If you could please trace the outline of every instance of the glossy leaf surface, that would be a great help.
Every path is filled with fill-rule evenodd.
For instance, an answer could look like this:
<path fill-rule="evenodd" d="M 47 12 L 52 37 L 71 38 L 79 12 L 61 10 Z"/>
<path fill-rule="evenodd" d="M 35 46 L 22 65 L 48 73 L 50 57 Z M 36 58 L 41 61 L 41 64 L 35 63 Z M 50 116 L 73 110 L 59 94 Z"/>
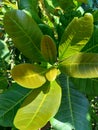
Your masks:
<path fill-rule="evenodd" d="M 32 92 L 24 102 L 20 109 L 18 111 L 14 120 L 14 123 L 17 128 L 21 130 L 36 130 L 44 126 L 50 119 L 52 117 L 55 115 L 59 107 L 61 99 L 61 89 L 59 85 L 54 81 L 55 82 L 47 83 L 45 85 L 40 88 L 33 90 Z M 54 100 L 52 103 L 53 98 Z M 24 124 L 25 121 L 25 126 Z M 55 101 L 55 105 L 54 103 Z"/>
<path fill-rule="evenodd" d="M 79 18 L 75 17 L 72 21 L 67 27 L 64 32 L 61 39 L 59 49 L 59 59 L 63 59 L 72 55 L 80 51 L 86 44 L 89 40 L 92 34 L 93 30 L 93 16 L 90 14 L 88 13 L 84 15 L 84 17 Z"/>
<path fill-rule="evenodd" d="M 25 64 L 21 64 L 16 66 L 12 69 L 12 78 L 19 84 L 24 87 L 29 88 L 37 88 L 43 85 L 46 81 L 45 76 L 44 78 L 45 69 L 39 66 L 26 63 Z"/>
<path fill-rule="evenodd" d="M 69 79 L 67 78 L 66 80 L 66 76 L 62 75 L 61 74 L 58 80 L 59 83 L 62 88 L 62 98 L 61 105 L 58 112 L 55 117 L 55 121 L 54 119 L 51 120 L 51 124 L 54 129 L 57 130 L 85 130 L 83 129 L 87 130 L 91 130 L 90 123 L 89 107 L 89 103 L 85 96 L 76 90 L 71 82 L 69 84 Z"/>
<path fill-rule="evenodd" d="M 51 68 L 45 73 L 47 74 L 45 74 L 48 81 L 54 81 L 56 78 L 58 74 L 58 69 L 56 68 Z"/>
<path fill-rule="evenodd" d="M 13 120 L 15 115 L 17 111 L 20 106 L 21 102 L 32 92 L 30 91 L 32 90 L 23 88 L 16 84 L 13 84 L 11 88 L 10 88 L 6 91 L 4 93 L 0 94 L 0 126 L 3 126 L 8 127 L 13 126 Z"/>
<path fill-rule="evenodd" d="M 56 46 L 53 40 L 50 36 L 46 35 L 44 35 L 41 41 L 41 51 L 43 55 L 46 60 L 47 61 L 52 64 L 56 62 L 57 58 L 57 51 Z"/>
<path fill-rule="evenodd" d="M 78 53 L 66 59 L 62 62 L 61 61 L 60 67 L 59 65 L 61 71 L 64 73 L 65 73 L 71 77 L 82 78 L 93 78 L 98 77 L 98 54 L 96 53 Z"/>
<path fill-rule="evenodd" d="M 24 12 L 19 10 L 12 10 L 8 12 L 5 15 L 4 20 L 4 24 L 6 32 L 9 34 L 13 41 L 16 47 L 28 58 L 34 61 L 43 61 L 43 58 L 40 51 L 40 45 L 41 39 L 43 35 L 38 26 L 32 18 Z"/>

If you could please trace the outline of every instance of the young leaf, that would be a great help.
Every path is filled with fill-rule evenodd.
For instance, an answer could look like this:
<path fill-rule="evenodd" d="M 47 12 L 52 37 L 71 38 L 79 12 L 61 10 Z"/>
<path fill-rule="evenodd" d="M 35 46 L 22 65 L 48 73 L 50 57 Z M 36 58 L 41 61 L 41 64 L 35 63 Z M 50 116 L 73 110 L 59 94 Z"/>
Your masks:
<path fill-rule="evenodd" d="M 38 26 L 32 18 L 24 12 L 20 10 L 12 10 L 8 12 L 7 12 L 4 17 L 4 26 L 7 33 L 9 34 L 13 41 L 15 45 L 23 54 L 24 55 L 28 58 L 34 61 L 42 61 L 45 59 L 42 56 L 41 52 L 40 51 L 40 45 L 41 39 L 43 35 L 41 31 Z"/>
<path fill-rule="evenodd" d="M 21 64 L 16 66 L 12 69 L 12 78 L 19 84 L 24 87 L 29 88 L 37 88 L 43 85 L 46 81 L 45 76 L 44 78 L 45 69 L 37 65 L 34 65 L 26 63 L 25 64 Z"/>
<path fill-rule="evenodd" d="M 60 67 L 59 65 L 61 71 L 67 74 L 72 77 L 81 78 L 93 78 L 98 77 L 98 54 L 96 53 L 76 53 L 78 54 L 73 54 L 75 55 L 71 56 L 60 63 Z"/>
<path fill-rule="evenodd" d="M 56 119 L 52 119 L 51 122 L 52 127 L 56 130 L 91 130 L 90 118 L 89 111 L 89 103 L 85 96 L 79 92 L 75 89 L 74 88 L 74 87 L 71 82 L 69 82 L 68 77 L 66 81 L 66 75 L 60 75 L 58 79 L 58 81 L 60 85 L 62 88 L 62 99 L 60 107 L 58 112 L 54 118 Z"/>
<path fill-rule="evenodd" d="M 55 82 L 57 81 L 52 81 L 54 82 L 47 83 L 43 86 L 37 89 L 34 89 L 32 92 L 27 98 L 24 102 L 20 109 L 18 111 L 14 120 L 14 124 L 16 127 L 17 128 L 21 130 L 36 130 L 44 126 L 50 119 L 52 117 L 55 115 L 59 107 L 61 99 L 61 90 L 60 86 Z"/>
<path fill-rule="evenodd" d="M 93 30 L 93 16 L 89 13 L 88 13 L 84 15 L 84 17 L 79 18 L 75 17 L 65 30 L 61 39 L 59 49 L 59 59 L 63 59 L 72 55 L 80 51 L 86 44 L 89 40 L 92 34 Z"/>
<path fill-rule="evenodd" d="M 56 46 L 54 42 L 50 36 L 46 35 L 44 35 L 41 41 L 41 51 L 43 55 L 46 60 L 47 61 L 52 64 L 56 62 L 57 58 L 57 51 Z"/>
<path fill-rule="evenodd" d="M 23 101 L 32 91 L 32 90 L 21 87 L 19 85 L 15 84 L 13 84 L 8 90 L 1 94 L 0 95 L 0 126 L 8 127 L 12 127 L 13 125 L 13 120 L 18 109 Z"/>
<path fill-rule="evenodd" d="M 45 74 L 48 81 L 54 81 L 56 78 L 58 74 L 58 69 L 56 68 L 51 68 L 45 73 L 47 74 Z"/>

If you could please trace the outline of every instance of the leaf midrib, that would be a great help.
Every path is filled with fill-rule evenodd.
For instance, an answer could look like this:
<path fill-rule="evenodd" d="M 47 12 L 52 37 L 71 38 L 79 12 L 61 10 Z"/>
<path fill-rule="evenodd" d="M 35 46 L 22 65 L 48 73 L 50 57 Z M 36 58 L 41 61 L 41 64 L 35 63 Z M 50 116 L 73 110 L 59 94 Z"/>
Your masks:
<path fill-rule="evenodd" d="M 25 129 L 29 127 L 29 126 L 33 121 L 35 117 L 36 119 L 36 116 L 39 111 L 43 105 L 42 105 L 45 101 L 45 100 L 48 95 L 47 93 L 46 95 L 44 95 L 43 99 L 36 110 L 36 111 L 33 116 L 31 120 L 28 124 Z"/>
<path fill-rule="evenodd" d="M 6 109 L 8 110 L 4 113 L 2 114 L 4 115 L 0 116 L 1 119 L 2 117 L 3 116 L 11 110 L 16 106 L 22 101 L 23 101 L 23 99 L 27 97 L 32 91 L 32 90 L 29 92 L 24 96 L 17 102 L 11 107 L 9 108 L 11 109 Z M 17 91 L 16 90 L 16 92 L 17 92 Z M 19 92 L 18 91 L 18 93 L 19 93 Z"/>
<path fill-rule="evenodd" d="M 28 32 L 27 34 L 25 30 L 24 32 L 24 29 L 17 23 L 19 22 L 17 22 L 13 19 L 10 17 L 8 18 L 14 22 L 12 23 L 15 23 L 18 27 L 21 31 L 22 29 L 22 32 L 25 34 L 26 38 L 27 36 L 28 38 L 31 42 L 33 45 L 37 50 L 41 56 L 42 56 L 42 55 L 39 49 L 38 50 L 38 46 L 37 48 L 36 46 L 29 35 L 28 36 Z M 12 39 L 13 39 L 13 38 L 12 37 Z"/>
<path fill-rule="evenodd" d="M 44 72 L 36 73 L 38 72 L 30 74 L 26 74 L 22 76 L 23 75 L 17 75 L 20 76 L 23 78 L 29 78 L 37 76 L 41 76 L 46 77 L 44 75 L 46 72 L 46 70 L 42 71 Z M 19 77 L 18 77 L 19 79 L 21 78 Z"/>
<path fill-rule="evenodd" d="M 71 100 L 70 88 L 69 83 L 69 77 L 67 75 L 67 89 L 68 99 L 70 112 L 72 119 L 71 117 L 73 126 L 76 126 L 74 124 L 74 120 L 72 107 Z"/>

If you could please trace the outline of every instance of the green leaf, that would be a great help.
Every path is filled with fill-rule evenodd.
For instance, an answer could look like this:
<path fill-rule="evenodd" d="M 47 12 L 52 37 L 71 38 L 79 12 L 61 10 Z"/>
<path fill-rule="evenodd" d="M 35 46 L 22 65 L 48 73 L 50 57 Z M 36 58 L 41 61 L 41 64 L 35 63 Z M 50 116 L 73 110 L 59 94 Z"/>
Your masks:
<path fill-rule="evenodd" d="M 34 65 L 27 63 L 23 64 L 20 64 L 16 66 L 12 69 L 12 78 L 19 84 L 24 87 L 29 88 L 37 88 L 43 85 L 46 81 L 44 74 L 45 73 L 45 69 L 37 65 Z"/>
<path fill-rule="evenodd" d="M 88 0 L 88 4 L 91 9 L 93 6 L 93 1 L 92 0 Z"/>
<path fill-rule="evenodd" d="M 86 97 L 91 97 L 89 98 L 94 97 L 98 95 L 98 79 L 92 79 L 94 78 L 88 79 L 75 78 L 71 78 L 72 82 L 73 82 L 76 89 L 81 92 L 85 94 L 86 95 L 88 96 Z"/>
<path fill-rule="evenodd" d="M 8 127 L 13 126 L 13 120 L 17 110 L 20 106 L 21 102 L 23 102 L 23 101 L 28 95 L 28 93 L 29 95 L 31 91 L 32 90 L 23 88 L 16 84 L 14 84 L 10 87 L 12 88 L 10 88 L 4 92 L 5 93 L 0 94 L 0 126 Z"/>
<path fill-rule="evenodd" d="M 60 85 L 62 88 L 62 99 L 60 107 L 58 112 L 54 118 L 56 119 L 50 119 L 52 127 L 56 130 L 91 130 L 90 128 L 90 124 L 89 107 L 89 103 L 85 96 L 76 90 L 74 88 L 72 83 L 70 82 L 68 77 L 67 76 L 67 80 L 65 75 L 60 75 L 58 79 L 58 81 Z"/>
<path fill-rule="evenodd" d="M 59 85 L 54 81 L 54 82 L 47 83 L 43 86 L 40 88 L 36 89 L 35 88 L 32 92 L 24 102 L 20 109 L 18 111 L 14 120 L 14 124 L 16 127 L 17 128 L 21 130 L 36 130 L 44 126 L 50 119 L 52 117 L 55 115 L 59 107 L 61 99 L 61 89 Z M 25 126 L 24 124 L 25 121 Z"/>
<path fill-rule="evenodd" d="M 37 23 L 42 23 L 42 22 L 39 16 L 38 15 L 38 7 L 37 9 L 38 5 L 38 0 L 19 0 L 18 5 L 20 10 L 21 9 L 28 11 L 28 12 Z"/>
<path fill-rule="evenodd" d="M 8 54 L 10 54 L 9 50 L 7 46 L 7 44 L 5 44 L 5 42 L 1 40 L 0 41 L 0 58 L 8 62 L 10 57 L 10 55 Z"/>
<path fill-rule="evenodd" d="M 56 9 L 59 5 L 60 4 L 56 1 L 58 0 L 44 0 L 43 4 L 44 4 L 46 11 L 50 11 L 48 12 L 54 15 L 56 14 Z"/>
<path fill-rule="evenodd" d="M 78 54 L 73 54 L 75 55 L 68 57 L 70 58 L 67 58 L 63 61 L 60 63 L 59 67 L 61 71 L 61 72 L 65 73 L 71 77 L 82 78 L 93 78 L 98 77 L 98 54 L 96 53 L 76 53 Z"/>
<path fill-rule="evenodd" d="M 64 10 L 66 10 L 70 8 L 71 10 L 74 6 L 75 8 L 75 5 L 73 1 L 74 0 L 44 0 L 44 5 L 47 10 L 54 15 L 58 15 L 58 13 L 56 13 L 56 10 L 59 6 L 59 10 L 61 8 Z"/>
<path fill-rule="evenodd" d="M 96 10 L 93 12 L 94 22 L 97 26 L 98 24 L 98 10 Z"/>
<path fill-rule="evenodd" d="M 44 35 L 48 35 L 54 39 L 54 32 L 52 28 L 53 27 L 48 26 L 50 25 L 42 24 L 37 24 L 39 25 L 39 29 L 40 28 Z"/>
<path fill-rule="evenodd" d="M 82 52 L 88 52 L 86 53 L 90 52 L 94 53 L 98 53 L 98 26 L 96 25 L 95 24 L 94 29 L 91 39 L 90 37 L 90 40 L 82 50 Z"/>
<path fill-rule="evenodd" d="M 86 44 L 89 40 L 92 34 L 93 30 L 93 17 L 90 13 L 86 13 L 84 16 L 84 17 L 79 18 L 75 17 L 72 21 L 67 27 L 64 32 L 61 39 L 59 47 L 59 59 L 63 59 L 72 55 L 80 51 L 81 51 L 81 50 Z"/>
<path fill-rule="evenodd" d="M 60 7 L 64 10 L 69 9 L 70 8 L 71 10 L 74 6 L 75 7 L 73 0 L 57 0 L 58 3 Z"/>
<path fill-rule="evenodd" d="M 70 124 L 72 123 L 67 123 L 67 120 L 66 123 L 64 123 L 54 118 L 53 117 L 50 121 L 53 129 L 56 130 L 74 130 L 72 125 Z"/>
<path fill-rule="evenodd" d="M 4 0 L 0 1 L 0 3 L 1 5 L 6 5 L 6 7 L 4 7 L 4 10 L 6 10 L 6 12 L 8 8 L 14 9 L 18 9 L 17 5 L 16 4 L 11 2 L 12 1 L 7 0 Z M 2 6 L 2 7 L 3 7 L 4 6 Z M 0 9 L 0 11 L 1 11 L 1 10 Z"/>
<path fill-rule="evenodd" d="M 88 0 L 75 0 L 79 2 L 86 3 L 87 5 Z"/>
<path fill-rule="evenodd" d="M 44 60 L 41 54 L 40 49 L 40 45 L 41 39 L 43 35 L 41 31 L 38 26 L 32 18 L 24 12 L 19 10 L 13 10 L 8 12 L 7 12 L 4 17 L 4 25 L 5 29 L 12 39 L 15 45 L 23 54 L 24 55 L 28 58 L 35 61 L 42 61 Z"/>
<path fill-rule="evenodd" d="M 46 35 L 45 34 L 42 38 L 41 43 L 41 51 L 43 55 L 46 60 L 47 61 L 52 64 L 56 62 L 57 58 L 57 51 L 56 46 L 53 40 L 50 36 Z"/>
<path fill-rule="evenodd" d="M 0 75 L 0 94 L 7 89 L 8 85 L 8 83 L 7 79 L 4 75 Z"/>
<path fill-rule="evenodd" d="M 17 130 L 19 129 L 13 128 L 10 130 Z"/>

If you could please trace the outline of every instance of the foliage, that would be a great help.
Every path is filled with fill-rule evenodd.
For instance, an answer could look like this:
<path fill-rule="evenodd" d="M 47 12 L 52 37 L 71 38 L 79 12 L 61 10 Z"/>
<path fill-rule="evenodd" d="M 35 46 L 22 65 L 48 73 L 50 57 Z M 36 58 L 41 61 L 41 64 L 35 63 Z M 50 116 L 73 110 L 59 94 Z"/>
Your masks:
<path fill-rule="evenodd" d="M 97 119 L 96 110 L 98 101 L 96 101 L 98 94 L 97 88 L 98 68 L 98 52 L 97 48 L 98 40 L 98 15 L 97 6 L 94 4 L 98 1 L 86 0 L 43 0 L 44 1 L 38 0 L 4 0 L 1 2 L 0 17 L 0 39 L 1 37 L 0 44 L 0 85 L 0 125 L 2 129 L 8 129 L 8 127 L 13 130 L 17 129 L 24 130 L 45 130 L 45 126 L 49 121 L 51 127 L 48 129 L 61 130 L 93 130 L 97 129 L 98 117 Z"/>

